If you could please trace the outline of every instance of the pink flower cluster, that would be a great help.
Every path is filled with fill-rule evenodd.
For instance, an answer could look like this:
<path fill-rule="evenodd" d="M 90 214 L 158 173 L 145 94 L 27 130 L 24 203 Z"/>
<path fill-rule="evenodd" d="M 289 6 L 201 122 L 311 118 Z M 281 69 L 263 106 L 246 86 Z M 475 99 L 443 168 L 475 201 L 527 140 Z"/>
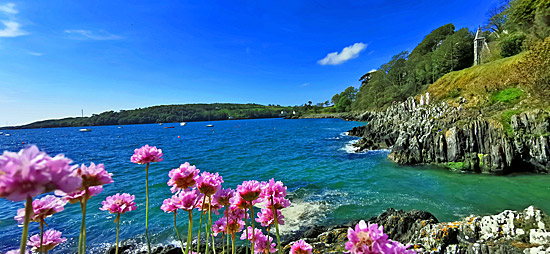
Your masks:
<path fill-rule="evenodd" d="M 273 239 L 272 237 L 264 235 L 262 231 L 259 229 L 254 229 L 254 233 L 252 227 L 248 227 L 246 231 L 241 235 L 241 240 L 245 240 L 246 239 L 250 241 L 254 240 L 254 252 L 255 254 L 262 253 L 268 253 L 266 252 L 272 253 L 277 252 L 275 248 L 276 244 L 272 243 Z M 248 233 L 248 237 L 247 239 L 247 235 Z"/>
<path fill-rule="evenodd" d="M 71 160 L 62 155 L 58 155 L 52 158 L 45 153 L 40 151 L 36 146 L 30 146 L 17 153 L 5 151 L 0 157 L 0 197 L 4 197 L 12 201 L 21 201 L 27 198 L 31 198 L 39 194 L 53 191 L 59 189 L 66 192 L 71 192 L 77 189 L 81 186 L 81 179 L 73 174 L 74 167 L 70 166 Z"/>
<path fill-rule="evenodd" d="M 82 178 L 82 187 L 84 188 L 94 186 L 100 186 L 106 184 L 112 183 L 113 182 L 112 178 L 112 174 L 107 172 L 105 169 L 104 164 L 100 164 L 96 165 L 92 162 L 89 167 L 83 164 L 76 171 L 76 175 Z"/>
<path fill-rule="evenodd" d="M 190 211 L 194 209 L 197 205 L 199 201 L 203 196 L 198 190 L 194 189 L 187 190 L 182 190 L 175 194 L 170 198 L 164 200 L 162 206 L 161 204 L 161 209 L 167 213 L 174 212 L 178 209 L 181 209 L 186 211 Z"/>
<path fill-rule="evenodd" d="M 62 196 L 62 200 L 63 200 L 72 204 L 83 201 L 84 196 L 86 191 L 84 190 L 78 190 L 73 192 L 67 193 L 60 191 L 55 191 L 55 195 Z M 103 186 L 92 186 L 88 188 L 88 193 L 89 197 L 88 198 L 95 196 L 103 191 Z"/>
<path fill-rule="evenodd" d="M 312 254 L 312 246 L 307 243 L 303 240 L 299 240 L 299 241 L 293 243 L 293 244 L 291 247 L 290 254 Z"/>
<path fill-rule="evenodd" d="M 43 243 L 42 244 L 42 248 L 40 248 L 40 243 L 41 243 L 39 234 L 33 235 L 29 240 L 27 244 L 27 245 L 32 246 L 34 251 L 41 252 L 49 251 L 59 244 L 64 242 L 68 239 L 61 237 L 61 232 L 51 229 L 46 231 L 45 231 L 42 238 Z"/>
<path fill-rule="evenodd" d="M 388 239 L 388 235 L 383 233 L 383 227 L 376 224 L 367 224 L 362 220 L 355 226 L 355 230 L 351 228 L 348 229 L 348 241 L 345 245 L 346 250 L 353 254 L 387 253 L 406 254 L 414 254 L 417 252 L 413 250 L 406 250 L 410 246 L 405 246 L 399 242 Z"/>
<path fill-rule="evenodd" d="M 136 196 L 125 193 L 121 194 L 118 193 L 114 195 L 107 197 L 105 201 L 102 201 L 102 205 L 104 206 L 98 209 L 105 211 L 109 211 L 111 213 L 116 213 L 123 214 L 126 212 L 135 210 L 137 208 L 135 202 L 134 203 L 135 197 Z"/>
<path fill-rule="evenodd" d="M 224 211 L 224 215 L 219 220 L 215 222 L 214 228 L 214 232 L 217 234 L 221 232 L 228 234 L 235 234 L 242 231 L 246 223 L 243 221 L 245 214 L 244 210 L 240 209 L 235 206 L 231 206 L 226 210 Z"/>
<path fill-rule="evenodd" d="M 161 149 L 158 149 L 154 146 L 145 145 L 140 148 L 134 150 L 134 154 L 131 157 L 131 162 L 139 164 L 146 164 L 152 162 L 160 162 L 164 159 L 162 158 L 163 154 Z"/>
<path fill-rule="evenodd" d="M 255 220 L 265 227 L 275 224 L 273 214 L 273 209 L 267 208 L 263 208 L 262 207 L 261 212 L 257 213 L 258 217 Z M 277 223 L 280 225 L 284 225 L 284 217 L 281 212 L 280 210 L 276 210 L 277 216 Z"/>
<path fill-rule="evenodd" d="M 197 178 L 196 185 L 199 191 L 205 195 L 207 196 L 211 196 L 221 189 L 221 184 L 224 182 L 222 177 L 217 173 L 213 174 L 208 172 L 202 172 L 200 176 L 200 177 Z"/>
<path fill-rule="evenodd" d="M 40 199 L 37 199 L 32 202 L 32 208 L 31 221 L 40 222 L 56 213 L 64 210 L 64 207 L 67 202 L 60 199 L 52 195 L 48 195 Z M 17 210 L 17 214 L 14 218 L 17 222 L 21 224 L 24 222 L 25 212 L 25 208 L 21 208 Z"/>
<path fill-rule="evenodd" d="M 186 162 L 183 164 L 181 164 L 179 168 L 172 169 L 169 173 L 170 180 L 167 182 L 168 186 L 172 186 L 171 190 L 173 194 L 177 191 L 195 186 L 200 170 Z"/>

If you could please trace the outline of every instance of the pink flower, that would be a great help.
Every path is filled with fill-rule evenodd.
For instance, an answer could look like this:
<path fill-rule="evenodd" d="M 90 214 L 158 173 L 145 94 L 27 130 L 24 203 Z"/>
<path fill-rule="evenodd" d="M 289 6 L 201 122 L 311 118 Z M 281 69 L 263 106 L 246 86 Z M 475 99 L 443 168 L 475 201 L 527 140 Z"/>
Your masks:
<path fill-rule="evenodd" d="M 271 237 L 265 236 L 261 230 L 256 228 L 255 230 L 254 228 L 254 236 L 252 232 L 253 228 L 249 226 L 246 231 L 242 233 L 241 237 L 241 241 L 247 239 L 251 241 L 254 239 L 254 253 L 264 253 L 267 251 L 273 253 L 277 250 L 274 248 L 275 244 L 276 243 L 271 243 L 273 239 Z M 248 238 L 246 237 L 248 232 Z"/>
<path fill-rule="evenodd" d="M 242 220 L 244 217 L 244 210 L 238 208 L 234 206 L 232 206 L 228 209 L 224 211 L 224 216 L 218 220 L 225 226 L 225 230 L 229 231 L 225 233 L 231 234 L 234 234 L 242 231 L 245 225 L 244 221 Z M 229 216 L 229 225 L 225 225 L 227 224 L 227 216 Z"/>
<path fill-rule="evenodd" d="M 277 251 L 275 248 L 276 244 L 272 243 L 273 239 L 273 238 L 269 236 L 265 236 L 260 230 L 260 233 L 256 235 L 255 239 L 254 248 L 254 253 L 260 254 L 267 253 L 273 253 Z"/>
<path fill-rule="evenodd" d="M 63 200 L 72 204 L 79 202 L 84 198 L 85 194 L 85 190 L 78 190 L 68 193 L 58 190 L 59 191 L 55 191 L 55 195 L 62 196 L 62 200 Z M 92 186 L 88 188 L 89 194 L 88 200 L 91 196 L 95 196 L 103 191 L 103 186 Z"/>
<path fill-rule="evenodd" d="M 199 201 L 203 196 L 196 189 L 181 191 L 175 194 L 171 198 L 163 200 L 163 204 L 161 207 L 162 210 L 168 213 L 176 211 L 177 209 L 181 209 L 186 211 L 190 211 L 194 209 L 199 202 Z"/>
<path fill-rule="evenodd" d="M 213 228 L 214 236 L 216 236 L 220 233 L 225 233 L 227 229 L 227 223 L 225 215 L 224 217 L 222 217 L 215 222 L 212 228 Z"/>
<path fill-rule="evenodd" d="M 276 197 L 278 198 L 273 198 L 273 200 L 266 201 L 266 207 L 270 209 L 271 209 L 273 205 L 277 210 L 288 207 L 290 206 L 290 202 L 289 200 L 284 198 L 285 197 Z"/>
<path fill-rule="evenodd" d="M 250 242 L 253 238 L 253 228 L 250 226 L 248 226 L 246 230 L 242 234 L 240 239 L 243 240 L 250 240 Z M 254 232 L 257 237 L 260 234 L 262 234 L 262 231 L 260 229 L 256 228 L 254 228 Z M 247 235 L 248 233 L 248 237 L 247 239 Z M 257 238 L 256 236 L 255 238 Z"/>
<path fill-rule="evenodd" d="M 111 183 L 113 182 L 112 178 L 112 174 L 107 172 L 105 169 L 104 164 L 100 164 L 96 165 L 92 162 L 89 167 L 88 167 L 83 164 L 82 163 L 81 167 L 76 170 L 76 175 L 82 178 L 82 186 L 85 187 L 98 186 Z"/>
<path fill-rule="evenodd" d="M 216 205 L 223 206 L 230 205 L 230 200 L 235 194 L 234 190 L 230 189 L 221 189 L 220 191 L 216 192 L 217 193 L 213 195 L 213 203 L 218 204 Z"/>
<path fill-rule="evenodd" d="M 272 178 L 267 182 L 262 182 L 261 189 L 261 198 L 267 201 L 268 200 L 272 197 L 277 198 L 282 198 L 286 197 L 287 193 L 286 192 L 287 189 L 281 181 L 276 181 Z"/>
<path fill-rule="evenodd" d="M 16 250 L 11 250 L 5 253 L 8 254 L 20 254 L 20 250 L 18 249 L 14 249 Z M 24 254 L 25 252 L 25 254 L 29 254 L 28 250 L 25 250 Z"/>
<path fill-rule="evenodd" d="M 312 246 L 307 243 L 303 240 L 299 240 L 299 241 L 293 243 L 293 244 L 291 247 L 290 254 L 312 254 Z"/>
<path fill-rule="evenodd" d="M 46 218 L 51 216 L 56 213 L 63 211 L 65 206 L 66 202 L 52 195 L 48 195 L 40 199 L 37 199 L 32 202 L 33 212 L 31 216 L 31 221 L 38 222 L 42 221 Z M 25 208 L 20 208 L 22 209 L 18 209 L 17 214 L 14 218 L 17 222 L 21 224 L 24 222 L 25 212 Z"/>
<path fill-rule="evenodd" d="M 261 192 L 260 184 L 258 181 L 252 180 L 250 181 L 245 181 L 240 185 L 238 185 L 237 190 L 237 191 L 244 200 L 249 202 L 258 199 L 259 196 Z"/>
<path fill-rule="evenodd" d="M 206 199 L 206 204 L 205 202 L 203 207 L 203 200 L 201 197 L 196 204 L 196 208 L 200 211 L 202 211 L 206 212 L 210 209 L 212 211 L 217 215 L 220 213 L 217 211 L 223 207 L 218 204 L 213 202 L 211 203 L 210 204 L 210 208 L 209 205 L 210 199 Z M 205 196 L 201 194 L 203 198 Z"/>
<path fill-rule="evenodd" d="M 348 229 L 348 234 L 347 236 L 349 241 L 345 243 L 345 248 L 353 254 L 376 253 L 386 253 L 389 244 L 387 235 L 383 233 L 383 227 L 376 224 L 367 224 L 362 219 L 355 227 L 355 231 L 351 228 Z"/>
<path fill-rule="evenodd" d="M 258 217 L 255 220 L 261 224 L 262 226 L 266 227 L 274 224 L 273 209 L 263 208 L 262 207 L 261 212 L 257 213 Z M 282 215 L 280 210 L 276 210 L 277 212 L 277 221 L 279 225 L 284 225 L 284 216 Z"/>
<path fill-rule="evenodd" d="M 211 196 L 221 189 L 221 183 L 223 183 L 223 178 L 217 173 L 213 174 L 208 172 L 202 172 L 200 176 L 196 179 L 197 184 L 197 188 L 198 188 L 200 192 L 207 196 Z"/>
<path fill-rule="evenodd" d="M 48 251 L 52 249 L 59 244 L 65 242 L 67 238 L 61 238 L 61 232 L 51 229 L 44 232 L 42 240 L 43 241 L 42 248 L 41 250 L 40 247 L 40 235 L 38 234 L 32 236 L 29 240 L 27 244 L 29 246 L 33 246 L 33 250 L 39 252 Z"/>
<path fill-rule="evenodd" d="M 66 158 L 62 155 L 58 155 L 53 158 L 49 156 L 44 152 L 40 152 L 36 146 L 32 146 L 23 149 L 18 153 L 5 151 L 0 157 L 0 197 L 4 197 L 12 201 L 21 201 L 35 196 L 42 193 L 46 193 L 58 189 L 68 192 L 73 191 L 79 188 L 81 184 L 81 179 L 72 175 L 73 167 L 70 166 L 71 160 Z"/>
<path fill-rule="evenodd" d="M 185 189 L 194 186 L 199 175 L 200 170 L 196 169 L 195 165 L 191 166 L 188 162 L 183 163 L 185 164 L 181 164 L 179 168 L 172 169 L 169 173 L 170 179 L 167 184 L 172 187 L 171 190 L 173 194 L 180 189 Z"/>
<path fill-rule="evenodd" d="M 164 159 L 162 158 L 163 154 L 161 149 L 157 149 L 155 146 L 151 147 L 148 145 L 146 145 L 134 150 L 134 154 L 131 157 L 131 162 L 139 164 L 146 164 L 152 162 L 160 162 Z"/>
<path fill-rule="evenodd" d="M 119 213 L 123 214 L 126 212 L 135 210 L 137 208 L 135 202 L 134 203 L 135 197 L 136 196 L 125 193 L 121 194 L 117 193 L 117 194 L 107 197 L 106 200 L 102 202 L 103 207 L 102 207 L 98 209 L 105 211 L 107 210 L 111 213 Z"/>
<path fill-rule="evenodd" d="M 230 204 L 239 208 L 240 209 L 249 209 L 255 204 L 259 201 L 257 200 L 255 200 L 251 202 L 248 202 L 242 198 L 242 197 L 238 192 L 231 198 L 230 199 Z"/>
<path fill-rule="evenodd" d="M 407 249 L 411 246 L 409 245 L 404 245 L 399 242 L 395 241 L 391 241 L 391 245 L 386 253 L 399 254 L 414 254 L 418 253 L 416 251 L 412 249 Z"/>

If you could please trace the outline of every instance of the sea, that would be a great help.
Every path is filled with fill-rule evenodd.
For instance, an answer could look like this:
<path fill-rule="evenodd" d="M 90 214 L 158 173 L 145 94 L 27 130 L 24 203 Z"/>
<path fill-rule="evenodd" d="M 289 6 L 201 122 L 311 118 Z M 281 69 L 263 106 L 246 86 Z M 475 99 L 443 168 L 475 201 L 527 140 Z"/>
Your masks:
<path fill-rule="evenodd" d="M 90 127 L 91 132 L 80 132 L 78 127 L 14 130 L 0 130 L 5 133 L 0 136 L 0 151 L 17 151 L 32 144 L 52 156 L 62 153 L 76 164 L 102 163 L 113 176 L 114 183 L 105 185 L 103 192 L 89 200 L 87 218 L 87 247 L 89 253 L 100 253 L 115 243 L 116 231 L 115 216 L 99 209 L 105 197 L 118 193 L 128 193 L 136 196 L 137 210 L 121 215 L 120 240 L 132 239 L 138 242 L 144 242 L 145 220 L 145 166 L 131 163 L 130 158 L 134 150 L 146 144 L 162 149 L 165 158 L 162 162 L 152 163 L 149 169 L 150 198 L 149 229 L 152 244 L 177 244 L 173 223 L 173 214 L 164 213 L 160 208 L 162 201 L 172 195 L 167 183 L 170 170 L 188 161 L 202 171 L 217 172 L 224 178 L 223 188 L 234 188 L 245 180 L 267 181 L 272 178 L 282 181 L 288 188 L 288 197 L 293 205 L 283 210 L 285 224 L 281 229 L 283 236 L 313 225 L 335 225 L 376 216 L 390 207 L 403 210 L 420 209 L 432 213 L 441 221 L 453 221 L 472 214 L 479 215 L 495 214 L 507 209 L 519 210 L 531 205 L 550 212 L 550 175 L 520 174 L 501 176 L 453 172 L 432 166 L 408 166 L 398 165 L 388 160 L 389 149 L 356 153 L 352 144 L 359 139 L 347 135 L 347 130 L 367 123 L 330 119 L 255 119 L 201 122 L 190 122 L 183 126 L 178 123 Z M 46 219 L 47 229 L 57 229 L 68 240 L 49 253 L 76 253 L 81 219 L 80 205 L 67 203 L 65 210 Z M 24 207 L 24 203 L 0 199 L 0 253 L 19 247 L 22 229 L 14 219 L 17 209 Z M 179 233 L 185 238 L 187 230 L 187 213 L 181 213 L 178 222 Z M 31 223 L 29 236 L 39 233 L 38 223 Z M 196 220 L 193 235 L 197 235 Z M 220 216 L 214 215 L 214 221 Z"/>

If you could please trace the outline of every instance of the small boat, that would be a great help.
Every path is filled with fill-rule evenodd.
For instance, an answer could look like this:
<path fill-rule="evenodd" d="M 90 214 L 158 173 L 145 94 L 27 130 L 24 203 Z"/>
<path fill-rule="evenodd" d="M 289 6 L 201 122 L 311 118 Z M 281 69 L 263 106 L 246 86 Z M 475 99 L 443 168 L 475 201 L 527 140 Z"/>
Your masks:
<path fill-rule="evenodd" d="M 175 128 L 174 126 L 168 126 L 164 127 L 164 129 L 168 129 Z"/>
<path fill-rule="evenodd" d="M 0 132 L 0 135 L 3 135 L 3 132 Z"/>
<path fill-rule="evenodd" d="M 187 123 L 186 122 L 182 122 L 181 121 L 180 126 L 185 126 Z"/>
<path fill-rule="evenodd" d="M 7 137 L 11 136 L 11 135 L 6 133 L 5 136 Z"/>
<path fill-rule="evenodd" d="M 163 123 L 159 123 L 159 125 L 163 125 Z"/>
<path fill-rule="evenodd" d="M 120 129 L 123 127 L 119 126 L 116 128 Z"/>
<path fill-rule="evenodd" d="M 91 132 L 92 130 L 88 128 L 83 128 L 78 130 L 81 132 Z"/>
<path fill-rule="evenodd" d="M 207 127 L 213 127 L 213 125 L 212 124 L 208 124 L 208 125 L 205 126 Z"/>

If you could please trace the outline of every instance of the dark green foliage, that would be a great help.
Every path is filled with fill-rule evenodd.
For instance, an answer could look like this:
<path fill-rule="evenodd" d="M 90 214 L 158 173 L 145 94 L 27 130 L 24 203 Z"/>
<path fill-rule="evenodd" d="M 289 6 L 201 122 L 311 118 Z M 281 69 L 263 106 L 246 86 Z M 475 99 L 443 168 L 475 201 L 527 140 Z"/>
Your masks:
<path fill-rule="evenodd" d="M 387 63 L 381 66 L 378 71 L 368 73 L 362 76 L 360 80 L 362 84 L 357 95 L 356 101 L 352 103 L 352 109 L 355 110 L 375 109 L 387 106 L 396 101 L 401 101 L 410 96 L 413 96 L 426 89 L 427 86 L 445 74 L 452 71 L 466 68 L 472 65 L 473 61 L 473 35 L 465 28 L 459 30 L 454 32 L 454 24 L 447 24 L 433 31 L 409 54 L 406 50 L 396 55 Z"/>
<path fill-rule="evenodd" d="M 293 110 L 299 111 L 301 109 L 297 107 L 266 106 L 257 104 L 241 104 L 217 103 L 215 104 L 200 104 L 168 105 L 156 106 L 133 110 L 109 111 L 87 117 L 67 118 L 62 119 L 41 121 L 22 126 L 20 128 L 44 128 L 57 127 L 90 126 L 115 125 L 183 122 L 217 120 L 238 119 L 268 118 L 281 117 L 281 110 L 287 114 L 291 114 Z"/>
<path fill-rule="evenodd" d="M 355 101 L 358 90 L 355 87 L 351 86 L 347 88 L 342 92 L 338 94 L 335 94 L 332 98 L 332 102 L 334 105 L 334 111 L 337 112 L 346 112 L 351 110 L 351 106 L 353 101 Z"/>
<path fill-rule="evenodd" d="M 503 36 L 500 41 L 501 52 L 501 56 L 503 57 L 507 57 L 515 55 L 521 52 L 523 43 L 526 38 L 526 35 L 522 33 L 515 33 L 505 36 Z"/>

